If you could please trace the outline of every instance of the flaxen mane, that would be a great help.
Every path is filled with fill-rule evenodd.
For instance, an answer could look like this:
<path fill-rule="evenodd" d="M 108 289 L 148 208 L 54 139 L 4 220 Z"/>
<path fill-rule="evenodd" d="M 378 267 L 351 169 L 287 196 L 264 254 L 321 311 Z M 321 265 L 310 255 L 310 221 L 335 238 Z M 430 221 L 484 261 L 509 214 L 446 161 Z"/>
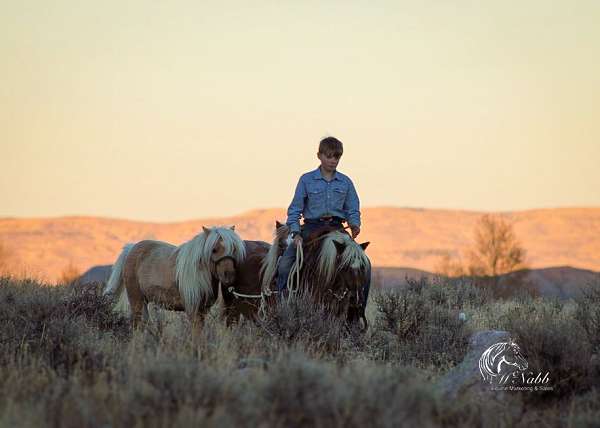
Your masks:
<path fill-rule="evenodd" d="M 289 228 L 287 225 L 283 225 L 275 229 L 273 242 L 267 254 L 261 263 L 260 276 L 261 274 L 261 287 L 263 291 L 269 290 L 277 271 L 277 264 L 281 251 L 281 247 L 288 236 L 289 232 Z"/>
<path fill-rule="evenodd" d="M 208 234 L 202 232 L 179 247 L 176 262 L 176 279 L 187 313 L 194 313 L 202 302 L 205 302 L 214 297 L 212 289 L 212 277 L 214 273 L 215 265 L 210 262 L 213 249 L 221 237 L 225 252 L 225 256 L 233 257 L 236 263 L 241 263 L 245 257 L 245 247 L 243 242 L 235 232 L 229 228 L 223 227 L 212 227 Z"/>
<path fill-rule="evenodd" d="M 348 234 L 338 231 L 334 231 L 327 234 L 324 240 L 318 259 L 317 270 L 324 283 L 328 283 L 332 280 L 336 268 L 340 269 L 345 267 L 353 269 L 365 269 L 370 266 L 370 262 L 364 251 L 359 244 L 354 241 Z M 345 246 L 345 247 L 337 266 L 336 266 L 337 254 L 336 242 Z"/>

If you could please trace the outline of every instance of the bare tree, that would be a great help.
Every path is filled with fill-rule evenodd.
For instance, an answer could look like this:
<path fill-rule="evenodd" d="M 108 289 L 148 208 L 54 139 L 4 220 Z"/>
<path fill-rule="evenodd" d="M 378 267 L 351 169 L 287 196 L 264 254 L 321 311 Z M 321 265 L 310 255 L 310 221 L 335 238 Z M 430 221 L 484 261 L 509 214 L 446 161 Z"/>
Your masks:
<path fill-rule="evenodd" d="M 509 296 L 519 290 L 525 291 L 533 295 L 537 293 L 535 286 L 526 280 L 527 272 L 525 262 L 526 252 L 517 239 L 512 224 L 501 215 L 485 214 L 479 220 L 475 229 L 475 244 L 466 254 L 467 263 L 463 263 L 460 255 L 455 256 L 448 252 L 442 257 L 436 268 L 436 272 L 449 277 L 470 276 L 477 279 L 477 284 L 484 286 L 493 286 L 494 295 L 501 297 Z"/>
<path fill-rule="evenodd" d="M 476 276 L 488 276 L 496 278 L 500 275 L 512 272 L 516 270 L 525 268 L 525 261 L 526 251 L 518 241 L 514 232 L 513 225 L 500 215 L 487 214 L 482 216 L 477 225 L 475 231 L 475 248 L 469 252 L 469 274 Z"/>

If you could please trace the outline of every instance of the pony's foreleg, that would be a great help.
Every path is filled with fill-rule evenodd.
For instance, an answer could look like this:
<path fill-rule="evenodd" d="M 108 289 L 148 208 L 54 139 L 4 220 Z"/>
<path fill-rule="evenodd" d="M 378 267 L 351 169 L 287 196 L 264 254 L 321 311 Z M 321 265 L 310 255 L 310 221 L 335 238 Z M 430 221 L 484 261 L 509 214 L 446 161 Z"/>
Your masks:
<path fill-rule="evenodd" d="M 138 328 L 142 324 L 143 320 L 143 315 L 145 307 L 145 303 L 140 299 L 130 299 L 131 309 L 131 318 L 134 328 Z"/>

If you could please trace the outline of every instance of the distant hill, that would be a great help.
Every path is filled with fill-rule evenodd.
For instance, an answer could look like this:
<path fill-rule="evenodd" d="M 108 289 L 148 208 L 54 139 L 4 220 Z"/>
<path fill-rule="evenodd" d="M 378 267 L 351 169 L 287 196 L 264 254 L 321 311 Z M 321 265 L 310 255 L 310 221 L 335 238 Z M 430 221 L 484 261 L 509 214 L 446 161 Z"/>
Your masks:
<path fill-rule="evenodd" d="M 151 238 L 180 244 L 199 233 L 203 225 L 234 224 L 243 238 L 271 241 L 275 219 L 285 220 L 285 209 L 259 209 L 231 217 L 209 218 L 173 223 L 156 223 L 95 217 L 27 218 L 0 218 L 0 241 L 10 255 L 9 264 L 13 273 L 31 275 L 51 281 L 57 280 L 64 269 L 71 264 L 83 272 L 91 266 L 112 264 L 125 243 Z M 409 266 L 416 269 L 432 272 L 445 252 L 456 254 L 463 252 L 472 244 L 473 229 L 482 212 L 381 207 L 363 209 L 363 226 L 359 241 L 372 241 L 367 251 L 374 265 L 380 267 Z M 600 271 L 600 208 L 556 208 L 502 213 L 514 222 L 516 234 L 528 252 L 528 263 L 531 268 L 545 268 L 555 266 L 571 266 L 575 268 Z"/>
<path fill-rule="evenodd" d="M 541 296 L 563 299 L 581 296 L 581 291 L 589 286 L 600 287 L 600 273 L 592 271 L 565 266 L 527 270 L 520 278 L 520 283 L 529 282 Z M 407 279 L 417 280 L 424 278 L 431 280 L 438 276 L 433 273 L 416 269 L 406 268 L 374 268 L 372 280 L 374 286 L 387 290 L 407 286 Z M 500 283 L 505 284 L 521 271 L 501 276 Z"/>

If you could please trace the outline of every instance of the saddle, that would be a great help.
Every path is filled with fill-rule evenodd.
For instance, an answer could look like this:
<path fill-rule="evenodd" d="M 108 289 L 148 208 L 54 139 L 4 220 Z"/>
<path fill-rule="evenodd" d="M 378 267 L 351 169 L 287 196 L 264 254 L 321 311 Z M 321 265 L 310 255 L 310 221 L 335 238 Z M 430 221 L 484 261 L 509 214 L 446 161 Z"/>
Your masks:
<path fill-rule="evenodd" d="M 339 226 L 335 226 L 327 224 L 324 224 L 323 226 L 316 229 L 308 236 L 306 240 L 306 244 L 310 244 L 316 241 L 321 237 L 333 231 L 339 231 L 348 235 L 349 235 L 346 230 Z M 301 228 L 302 232 L 304 229 L 304 225 L 302 225 Z"/>

